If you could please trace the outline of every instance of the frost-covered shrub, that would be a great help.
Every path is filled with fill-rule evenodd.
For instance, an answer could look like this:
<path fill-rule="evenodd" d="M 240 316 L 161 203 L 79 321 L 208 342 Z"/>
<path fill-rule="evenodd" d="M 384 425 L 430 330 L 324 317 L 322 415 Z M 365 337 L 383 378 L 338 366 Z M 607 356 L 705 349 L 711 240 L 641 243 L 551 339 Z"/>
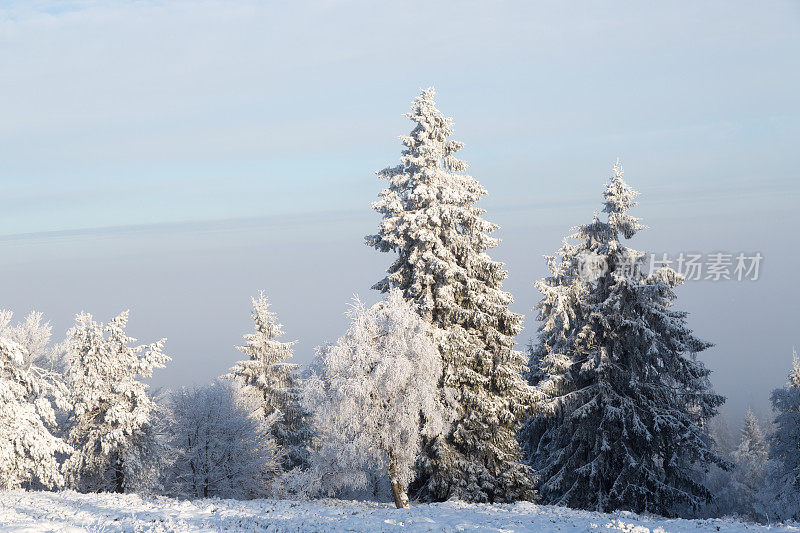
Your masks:
<path fill-rule="evenodd" d="M 218 380 L 207 386 L 181 389 L 172 393 L 166 403 L 166 431 L 171 454 L 171 465 L 165 470 L 164 487 L 168 494 L 185 498 L 214 497 L 240 499 L 263 497 L 269 495 L 271 482 L 277 474 L 280 457 L 278 448 L 270 432 L 270 424 L 276 417 L 265 420 L 261 415 L 260 398 L 241 389 L 240 385 L 228 380 Z"/>
<path fill-rule="evenodd" d="M 368 309 L 357 299 L 348 313 L 352 321 L 347 332 L 334 344 L 321 349 L 304 389 L 304 398 L 313 415 L 319 443 L 311 456 L 311 470 L 299 475 L 299 480 L 307 484 L 306 490 L 332 496 L 373 486 L 377 474 L 388 477 L 397 507 L 407 507 L 409 503 L 406 491 L 413 474 L 413 468 L 419 454 L 422 436 L 434 437 L 444 429 L 438 383 L 442 370 L 440 357 L 429 326 L 403 298 L 400 291 L 392 290 L 386 299 Z"/>

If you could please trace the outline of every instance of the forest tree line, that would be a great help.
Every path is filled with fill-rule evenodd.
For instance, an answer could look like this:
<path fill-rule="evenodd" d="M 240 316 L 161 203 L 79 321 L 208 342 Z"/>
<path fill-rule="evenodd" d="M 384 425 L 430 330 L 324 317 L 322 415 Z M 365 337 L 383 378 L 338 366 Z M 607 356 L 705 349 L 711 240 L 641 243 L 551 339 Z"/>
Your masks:
<path fill-rule="evenodd" d="M 534 284 L 542 296 L 535 310 L 540 329 L 525 351 L 515 349 L 524 317 L 508 309 L 513 297 L 503 289 L 504 265 L 487 254 L 499 242 L 478 203 L 486 191 L 455 155 L 464 145 L 452 139 L 452 121 L 436 109 L 432 88 L 415 97 L 407 117 L 414 123 L 398 163 L 377 173 L 388 184 L 372 207 L 381 217 L 377 232 L 366 237 L 366 244 L 394 258 L 375 286 L 385 297 L 372 307 L 355 300 L 348 305 L 349 328 L 336 341 L 318 348 L 314 362 L 304 369 L 293 363 L 293 348 L 263 292 L 252 299 L 253 328 L 239 348 L 244 357 L 227 374 L 204 386 L 154 393 L 143 381 L 169 362 L 164 340 L 141 345 L 126 335 L 127 311 L 103 324 L 81 312 L 63 342 L 51 343 L 52 329 L 39 312 L 14 324 L 11 312 L 0 312 L 0 489 L 135 492 L 189 498 L 324 497 L 390 499 L 400 508 L 414 501 L 510 502 L 524 500 L 601 511 L 621 509 L 672 516 L 734 515 L 761 521 L 800 519 L 800 367 L 796 355 L 787 384 L 771 393 L 775 419 L 767 428 L 749 411 L 738 440 L 726 433 L 718 415 L 725 398 L 713 392 L 709 371 L 698 357 L 712 344 L 693 335 L 686 312 L 675 309 L 676 289 L 685 278 L 668 266 L 648 270 L 645 253 L 628 244 L 644 226 L 631 212 L 638 194 L 625 181 L 618 161 L 602 193 L 602 211 L 574 228 L 554 254 L 547 257 L 548 275 Z"/>

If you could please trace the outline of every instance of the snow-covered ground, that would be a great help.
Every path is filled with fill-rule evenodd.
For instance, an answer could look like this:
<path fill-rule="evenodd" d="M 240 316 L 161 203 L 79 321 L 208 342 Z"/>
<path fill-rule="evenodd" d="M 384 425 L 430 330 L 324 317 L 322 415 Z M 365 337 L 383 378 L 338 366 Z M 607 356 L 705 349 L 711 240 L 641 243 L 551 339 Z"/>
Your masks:
<path fill-rule="evenodd" d="M 60 493 L 36 493 L 20 491 L 0 491 L 0 531 L 254 531 L 287 532 L 361 531 L 365 532 L 400 531 L 584 532 L 620 531 L 640 533 L 651 532 L 715 531 L 724 532 L 757 531 L 800 531 L 800 525 L 767 527 L 730 520 L 669 520 L 624 513 L 602 514 L 527 503 L 508 505 L 489 505 L 454 502 L 414 506 L 409 510 L 398 510 L 387 504 L 329 500 L 310 502 L 275 500 L 238 501 L 230 500 L 206 500 L 182 501 L 159 497 L 150 499 L 132 495 Z"/>

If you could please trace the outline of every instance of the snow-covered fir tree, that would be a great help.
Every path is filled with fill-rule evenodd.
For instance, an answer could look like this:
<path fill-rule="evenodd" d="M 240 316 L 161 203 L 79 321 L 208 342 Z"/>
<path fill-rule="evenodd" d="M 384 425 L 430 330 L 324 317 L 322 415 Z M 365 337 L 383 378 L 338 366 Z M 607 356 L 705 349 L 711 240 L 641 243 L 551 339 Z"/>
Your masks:
<path fill-rule="evenodd" d="M 301 403 L 301 386 L 297 372 L 298 365 L 289 362 L 293 355 L 292 347 L 296 342 L 282 342 L 277 339 L 283 335 L 282 325 L 278 323 L 276 314 L 269 309 L 270 305 L 262 290 L 258 297 L 252 299 L 253 308 L 252 315 L 256 331 L 245 335 L 246 345 L 236 347 L 247 356 L 248 360 L 238 362 L 232 369 L 232 376 L 245 386 L 254 389 L 262 399 L 262 408 L 264 420 L 270 420 L 277 417 L 271 431 L 275 441 L 284 451 L 282 466 L 285 472 L 297 467 L 305 469 L 308 465 L 308 447 L 312 439 L 310 416 Z"/>
<path fill-rule="evenodd" d="M 713 448 L 704 426 L 725 400 L 709 390 L 708 371 L 694 356 L 711 345 L 696 338 L 686 325 L 686 312 L 674 310 L 675 289 L 683 280 L 674 270 L 664 267 L 648 274 L 644 272 L 644 253 L 626 247 L 620 239 L 630 239 L 644 226 L 628 212 L 638 194 L 623 181 L 621 165 L 617 164 L 604 193 L 607 222 L 596 216 L 590 224 L 580 226 L 558 256 L 550 261 L 551 275 L 537 284 L 544 296 L 540 309 L 541 332 L 531 354 L 531 378 L 544 398 L 541 403 L 542 413 L 529 422 L 522 434 L 528 459 L 538 476 L 537 488 L 544 502 L 585 509 L 646 511 L 669 515 L 682 506 L 696 508 L 712 496 L 698 480 L 710 463 L 725 464 Z"/>
<path fill-rule="evenodd" d="M 170 358 L 163 352 L 164 339 L 149 345 L 131 346 L 136 340 L 127 336 L 125 332 L 129 313 L 125 311 L 105 325 L 94 321 L 90 313 L 77 314 L 75 326 L 69 330 L 65 356 L 67 367 L 67 381 L 74 406 L 70 416 L 68 443 L 76 450 L 65 464 L 68 480 L 74 489 L 85 492 L 104 491 L 122 492 L 131 489 L 129 478 L 142 468 L 140 459 L 150 457 L 156 459 L 157 449 L 150 452 L 141 449 L 154 443 L 149 437 L 155 404 L 147 393 L 147 386 L 139 379 L 150 377 L 155 368 L 162 368 Z"/>
<path fill-rule="evenodd" d="M 11 317 L 11 313 L 0 313 L 0 489 L 10 489 L 25 486 L 39 486 L 47 488 L 61 488 L 65 481 L 58 461 L 71 451 L 70 447 L 54 433 L 56 422 L 55 408 L 65 409 L 69 407 L 66 390 L 58 377 L 36 365 L 37 354 L 32 355 L 25 346 L 40 346 L 40 328 L 26 329 L 24 325 L 19 329 L 7 327 Z M 43 336 L 45 347 L 49 340 L 49 333 Z M 5 333 L 11 333 L 17 340 L 6 338 Z M 25 331 L 37 335 L 24 335 Z"/>
<path fill-rule="evenodd" d="M 167 419 L 166 426 L 172 457 L 171 464 L 164 472 L 164 485 L 167 493 L 173 496 L 192 498 L 206 498 L 211 497 L 245 499 L 268 496 L 271 483 L 279 469 L 280 451 L 270 433 L 270 424 L 275 417 L 265 420 L 262 413 L 261 398 L 249 390 L 244 390 L 238 383 L 227 380 L 217 380 L 209 385 L 176 391 L 169 396 L 166 407 Z"/>
<path fill-rule="evenodd" d="M 737 507 L 736 512 L 745 517 L 758 520 L 764 518 L 759 498 L 764 487 L 766 472 L 765 468 L 768 457 L 768 450 L 767 443 L 759 422 L 752 410 L 748 409 L 745 416 L 742 429 L 740 442 L 733 454 L 734 466 L 732 473 L 732 488 L 736 496 Z"/>
<path fill-rule="evenodd" d="M 753 411 L 752 408 L 748 408 L 744 416 L 739 444 L 734 452 L 734 457 L 738 458 L 737 461 L 751 462 L 755 459 L 756 464 L 765 461 L 768 454 L 768 446 L 766 437 L 763 429 L 770 426 L 764 424 Z"/>
<path fill-rule="evenodd" d="M 775 429 L 769 438 L 769 461 L 767 467 L 767 480 L 763 495 L 764 509 L 768 519 L 793 520 L 800 520 L 800 362 L 795 351 L 792 369 L 786 386 L 773 391 L 771 397 L 772 406 L 776 416 L 774 421 Z"/>
<path fill-rule="evenodd" d="M 603 267 L 599 264 L 593 265 L 596 271 L 588 272 L 583 263 L 580 248 L 572 244 L 569 239 L 579 239 L 576 234 L 565 239 L 556 254 L 545 258 L 550 275 L 536 282 L 535 286 L 544 296 L 534 309 L 539 313 L 540 325 L 538 339 L 529 344 L 529 371 L 527 375 L 529 383 L 536 388 L 538 395 L 538 413 L 524 423 L 519 435 L 523 455 L 528 462 L 540 453 L 537 449 L 545 431 L 559 424 L 560 404 L 545 400 L 568 395 L 575 391 L 576 387 L 571 370 L 582 328 L 586 325 L 590 309 L 584 304 L 591 285 L 584 280 L 584 274 L 598 275 Z"/>
<path fill-rule="evenodd" d="M 434 437 L 444 431 L 443 411 L 438 388 L 442 367 L 432 328 L 416 312 L 398 289 L 393 289 L 384 300 L 368 309 L 357 299 L 348 314 L 352 321 L 348 331 L 334 345 L 323 348 L 305 387 L 304 396 L 313 413 L 320 444 L 312 455 L 312 468 L 307 479 L 325 495 L 337 495 L 342 488 L 367 487 L 372 470 L 382 471 L 389 480 L 397 508 L 409 507 L 407 487 L 413 476 L 414 465 L 419 455 L 423 436 Z"/>
<path fill-rule="evenodd" d="M 738 443 L 725 443 L 728 438 L 716 417 L 710 432 L 714 439 L 716 450 L 734 466 L 728 470 L 716 467 L 710 469 L 706 484 L 715 498 L 702 508 L 698 515 L 704 517 L 738 516 L 748 520 L 762 521 L 767 518 L 761 499 L 766 475 L 767 443 L 758 419 L 749 408 L 745 415 Z"/>
<path fill-rule="evenodd" d="M 443 116 L 435 106 L 433 89 L 425 89 L 413 102 L 407 117 L 416 124 L 411 134 L 400 138 L 405 147 L 399 165 L 379 171 L 378 175 L 389 183 L 372 207 L 383 216 L 377 234 L 367 237 L 367 243 L 382 252 L 397 253 L 397 258 L 387 270 L 388 275 L 373 287 L 384 292 L 398 287 L 426 321 L 447 334 L 438 341 L 444 370 L 440 385 L 452 425 L 448 434 L 425 445 L 426 457 L 421 463 L 421 495 L 436 499 L 457 498 L 472 501 L 510 501 L 530 497 L 530 470 L 521 463 L 516 433 L 533 404 L 533 391 L 522 377 L 527 361 L 514 347 L 514 338 L 521 330 L 522 316 L 508 310 L 513 297 L 501 288 L 506 275 L 502 263 L 494 261 L 485 253 L 496 246 L 499 240 L 489 235 L 499 227 L 483 218 L 484 210 L 475 205 L 486 191 L 475 179 L 465 173 L 467 164 L 454 156 L 463 144 L 449 138 L 453 131 L 452 120 Z"/>

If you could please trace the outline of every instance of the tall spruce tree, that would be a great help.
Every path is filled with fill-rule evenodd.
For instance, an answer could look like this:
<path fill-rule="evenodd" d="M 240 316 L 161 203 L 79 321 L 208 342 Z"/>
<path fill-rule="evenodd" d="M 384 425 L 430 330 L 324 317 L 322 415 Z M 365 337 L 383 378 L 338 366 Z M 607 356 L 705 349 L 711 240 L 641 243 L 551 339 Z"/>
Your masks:
<path fill-rule="evenodd" d="M 777 518 L 785 520 L 800 520 L 800 362 L 795 351 L 792 369 L 786 386 L 773 391 L 771 397 L 772 406 L 775 413 L 775 429 L 769 438 L 769 450 L 768 479 L 764 494 L 765 507 L 770 518 Z"/>
<path fill-rule="evenodd" d="M 293 356 L 292 347 L 296 342 L 282 342 L 276 339 L 283 334 L 282 325 L 277 322 L 277 315 L 269 309 L 270 305 L 262 290 L 258 297 L 252 299 L 253 308 L 252 315 L 256 331 L 245 335 L 246 345 L 236 348 L 248 356 L 248 360 L 238 362 L 232 369 L 231 375 L 246 387 L 254 389 L 263 401 L 263 420 L 270 420 L 277 416 L 277 421 L 273 424 L 271 431 L 277 445 L 284 453 L 281 466 L 286 472 L 296 467 L 308 468 L 308 449 L 312 436 L 310 415 L 302 406 L 300 399 L 301 390 L 296 370 L 299 365 L 288 362 Z"/>
<path fill-rule="evenodd" d="M 709 465 L 726 463 L 714 450 L 703 424 L 716 413 L 724 398 L 711 392 L 706 367 L 694 357 L 711 345 L 696 338 L 686 325 L 686 313 L 673 309 L 674 289 L 683 279 L 667 266 L 648 274 L 644 272 L 645 253 L 626 247 L 620 239 L 630 239 L 644 226 L 627 212 L 634 206 L 637 193 L 623 181 L 621 167 L 618 162 L 604 193 L 607 222 L 596 216 L 590 224 L 582 225 L 550 263 L 551 275 L 536 284 L 544 296 L 538 307 L 542 323 L 538 342 L 532 347 L 530 380 L 544 397 L 541 404 L 542 413 L 529 421 L 521 434 L 527 459 L 537 473 L 539 494 L 544 502 L 596 510 L 626 509 L 671 515 L 681 506 L 697 507 L 712 496 L 699 481 L 700 471 Z"/>
<path fill-rule="evenodd" d="M 389 184 L 372 207 L 383 216 L 377 235 L 367 236 L 367 244 L 382 252 L 396 252 L 397 258 L 387 270 L 388 275 L 372 287 L 383 292 L 399 287 L 406 299 L 415 303 L 422 318 L 446 333 L 438 345 L 444 367 L 440 385 L 452 425 L 447 435 L 427 443 L 418 483 L 423 497 L 437 499 L 457 498 L 472 501 L 510 501 L 531 496 L 529 469 L 521 463 L 517 432 L 533 401 L 533 392 L 521 375 L 526 369 L 524 356 L 514 349 L 514 338 L 521 330 L 522 316 L 508 310 L 513 298 L 501 288 L 506 275 L 502 263 L 494 261 L 485 253 L 499 243 L 490 235 L 498 226 L 481 218 L 485 211 L 474 204 L 487 192 L 475 179 L 465 173 L 467 165 L 453 155 L 464 145 L 451 139 L 453 121 L 436 110 L 433 88 L 421 91 L 406 116 L 416 124 L 411 134 L 400 138 L 405 147 L 399 165 L 377 172 Z"/>

